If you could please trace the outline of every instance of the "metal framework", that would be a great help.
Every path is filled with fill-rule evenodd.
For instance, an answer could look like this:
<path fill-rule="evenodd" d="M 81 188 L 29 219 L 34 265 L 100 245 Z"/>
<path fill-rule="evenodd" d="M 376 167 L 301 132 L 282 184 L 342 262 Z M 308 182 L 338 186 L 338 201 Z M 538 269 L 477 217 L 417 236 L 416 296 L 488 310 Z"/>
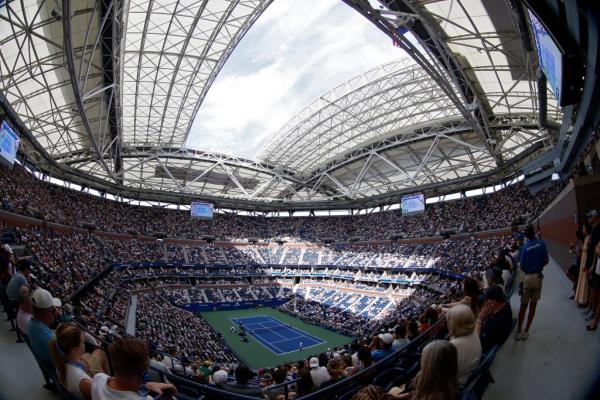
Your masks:
<path fill-rule="evenodd" d="M 30 159 L 53 174 L 123 196 L 179 202 L 201 197 L 226 207 L 265 209 L 290 209 L 354 207 L 392 201 L 400 193 L 416 190 L 454 190 L 475 183 L 497 180 L 518 170 L 532 155 L 553 145 L 553 140 L 539 119 L 535 79 L 536 59 L 513 12 L 504 1 L 468 0 L 397 0 L 391 1 L 343 0 L 391 37 L 409 56 L 372 69 L 331 90 L 305 108 L 275 134 L 256 160 L 184 148 L 192 122 L 209 88 L 236 45 L 272 0 L 60 0 L 11 1 L 0 8 L 0 93 L 31 134 L 22 148 Z M 561 121 L 561 112 L 549 92 L 547 118 L 554 123 Z"/>

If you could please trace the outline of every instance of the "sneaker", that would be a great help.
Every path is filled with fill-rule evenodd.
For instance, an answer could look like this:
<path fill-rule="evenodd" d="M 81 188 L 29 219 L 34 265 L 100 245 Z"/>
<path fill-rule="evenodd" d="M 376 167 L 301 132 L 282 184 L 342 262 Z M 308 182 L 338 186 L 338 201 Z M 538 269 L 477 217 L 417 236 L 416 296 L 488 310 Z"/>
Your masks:
<path fill-rule="evenodd" d="M 528 332 L 523 332 L 521 335 L 521 340 L 527 340 L 529 335 Z"/>
<path fill-rule="evenodd" d="M 520 341 L 518 340 L 522 340 L 522 333 L 520 332 L 516 332 L 515 336 L 515 340 Z"/>

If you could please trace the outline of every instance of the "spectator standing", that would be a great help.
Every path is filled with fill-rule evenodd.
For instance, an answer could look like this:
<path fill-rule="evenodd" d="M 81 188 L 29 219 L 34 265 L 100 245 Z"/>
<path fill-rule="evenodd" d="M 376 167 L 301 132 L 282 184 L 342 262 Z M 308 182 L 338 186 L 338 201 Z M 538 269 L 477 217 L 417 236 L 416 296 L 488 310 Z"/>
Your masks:
<path fill-rule="evenodd" d="M 596 302 L 600 297 L 600 242 L 597 242 L 595 249 L 595 257 L 593 266 L 590 271 L 591 279 L 590 279 L 592 287 L 596 294 Z M 597 329 L 600 319 L 600 302 L 599 302 L 596 309 L 594 318 L 591 323 L 591 324 L 587 326 L 587 331 L 594 331 Z"/>
<path fill-rule="evenodd" d="M 581 231 L 583 237 L 581 249 L 580 266 L 580 271 L 575 294 L 575 300 L 581 308 L 582 308 L 588 305 L 590 295 L 589 280 L 589 271 L 587 267 L 587 258 L 588 248 L 590 244 L 590 225 L 586 223 L 582 225 Z"/>
<path fill-rule="evenodd" d="M 588 221 L 591 225 L 589 245 L 587 251 L 586 268 L 588 272 L 590 287 L 593 292 L 593 299 L 595 304 L 592 304 L 592 315 L 588 319 L 592 318 L 592 322 L 586 329 L 592 331 L 597 329 L 598 323 L 600 316 L 600 271 L 597 264 L 597 260 L 598 258 L 596 248 L 600 240 L 600 216 L 596 210 L 592 210 L 587 213 Z"/>
<path fill-rule="evenodd" d="M 542 271 L 549 261 L 547 249 L 544 241 L 537 239 L 535 233 L 533 226 L 529 225 L 525 229 L 524 233 L 527 240 L 521 249 L 520 262 L 521 267 L 525 274 L 523 281 L 523 288 L 521 298 L 521 302 L 518 319 L 517 331 L 515 335 L 515 340 L 527 340 L 529 335 L 529 331 L 535 315 L 537 304 L 541 296 L 543 275 Z M 529 308 L 527 323 L 523 333 L 522 328 L 525 315 Z"/>

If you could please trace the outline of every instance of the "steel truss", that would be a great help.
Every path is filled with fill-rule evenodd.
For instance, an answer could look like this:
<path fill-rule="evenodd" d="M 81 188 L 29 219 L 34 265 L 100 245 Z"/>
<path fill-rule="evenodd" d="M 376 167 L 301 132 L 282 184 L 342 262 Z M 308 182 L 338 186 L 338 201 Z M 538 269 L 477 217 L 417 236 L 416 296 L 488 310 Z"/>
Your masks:
<path fill-rule="evenodd" d="M 533 81 L 536 56 L 523 50 L 514 23 L 496 30 L 480 0 L 386 1 L 381 9 L 364 0 L 345 0 L 406 49 L 412 58 L 389 63 L 357 76 L 320 97 L 295 117 L 274 136 L 257 161 L 221 154 L 184 149 L 188 133 L 203 98 L 236 44 L 272 0 L 199 1 L 117 0 L 41 0 L 33 1 L 9 1 L 0 11 L 0 90 L 30 133 L 24 147 L 32 161 L 45 159 L 53 175 L 126 197 L 182 202 L 205 197 L 223 207 L 266 209 L 295 209 L 357 207 L 395 201 L 400 193 L 416 190 L 455 190 L 477 183 L 494 182 L 513 173 L 533 155 L 553 142 L 538 120 L 536 87 Z M 554 99 L 548 95 L 548 120 L 558 123 L 562 117 Z M 406 28 L 419 40 L 415 44 L 398 31 Z M 504 4 L 498 14 L 511 17 Z M 472 19 L 466 10 L 477 11 Z"/>

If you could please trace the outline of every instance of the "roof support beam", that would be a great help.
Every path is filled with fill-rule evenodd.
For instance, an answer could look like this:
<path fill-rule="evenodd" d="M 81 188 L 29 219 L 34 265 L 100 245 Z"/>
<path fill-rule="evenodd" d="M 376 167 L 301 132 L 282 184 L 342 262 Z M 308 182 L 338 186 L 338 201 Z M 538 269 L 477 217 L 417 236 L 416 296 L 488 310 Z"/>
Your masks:
<path fill-rule="evenodd" d="M 107 175 L 114 181 L 119 183 L 113 172 L 106 163 L 91 128 L 90 123 L 87 117 L 86 110 L 82 93 L 82 87 L 85 87 L 85 82 L 81 83 L 78 77 L 80 76 L 75 69 L 75 56 L 72 39 L 71 20 L 72 16 L 70 0 L 62 0 L 63 16 L 63 24 L 66 59 L 71 81 L 74 96 L 84 128 L 87 134 L 89 140 L 96 154 L 96 161 L 101 164 Z M 90 58 L 90 64 L 99 41 L 96 40 Z M 89 23 L 93 25 L 95 12 L 90 15 Z M 102 20 L 101 27 L 106 21 L 106 17 Z M 80 55 L 83 59 L 84 54 Z"/>

